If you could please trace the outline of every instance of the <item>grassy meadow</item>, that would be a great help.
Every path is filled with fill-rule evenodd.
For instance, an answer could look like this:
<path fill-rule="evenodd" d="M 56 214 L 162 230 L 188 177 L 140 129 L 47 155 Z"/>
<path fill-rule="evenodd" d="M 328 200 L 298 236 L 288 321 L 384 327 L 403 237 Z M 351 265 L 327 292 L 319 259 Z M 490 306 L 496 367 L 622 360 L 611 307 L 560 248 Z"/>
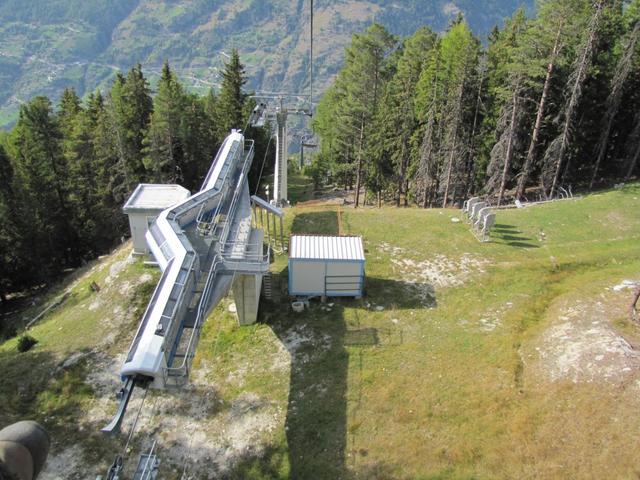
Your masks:
<path fill-rule="evenodd" d="M 278 256 L 271 267 L 279 294 L 275 301 L 263 301 L 258 324 L 239 328 L 226 300 L 215 309 L 204 328 L 195 362 L 193 403 L 203 385 L 214 390 L 215 402 L 191 428 L 202 428 L 203 446 L 232 449 L 231 441 L 252 443 L 221 468 L 207 458 L 228 458 L 214 451 L 189 467 L 191 478 L 306 479 L 638 478 L 640 463 L 634 451 L 640 431 L 640 373 L 635 346 L 640 339 L 640 327 L 624 317 L 631 290 L 612 288 L 626 279 L 640 280 L 640 184 L 558 203 L 497 212 L 497 224 L 489 243 L 478 243 L 457 210 L 379 209 L 303 203 L 286 210 L 287 232 L 363 235 L 366 252 L 366 295 L 361 299 L 330 299 L 325 305 L 315 300 L 303 314 L 292 313 L 286 291 L 286 256 Z M 116 440 L 101 441 L 95 433 L 99 423 L 77 413 L 94 409 L 96 393 L 89 370 L 94 355 L 116 356 L 126 351 L 140 312 L 159 273 L 137 261 L 127 261 L 128 246 L 86 269 L 71 286 L 72 296 L 29 332 L 40 342 L 30 352 L 17 354 L 14 338 L 0 345 L 2 424 L 27 416 L 41 421 L 54 432 L 54 455 L 80 442 L 86 459 L 99 470 L 117 448 Z M 159 441 L 162 478 L 181 478 L 183 460 L 163 432 L 149 428 Z M 255 436 L 246 421 L 238 437 L 229 433 L 244 418 L 256 418 L 260 412 L 268 413 L 270 425 Z M 171 394 L 152 393 L 166 401 L 165 416 L 190 417 L 181 402 L 172 406 Z M 591 330 L 609 335 L 608 344 L 579 340 Z M 66 368 L 63 362 L 85 351 L 86 357 Z M 309 193 L 301 178 L 296 177 L 294 191 Z M 105 286 L 99 294 L 88 289 L 91 280 Z M 217 431 L 220 417 L 231 422 Z M 121 318 L 113 329 L 114 308 Z"/>

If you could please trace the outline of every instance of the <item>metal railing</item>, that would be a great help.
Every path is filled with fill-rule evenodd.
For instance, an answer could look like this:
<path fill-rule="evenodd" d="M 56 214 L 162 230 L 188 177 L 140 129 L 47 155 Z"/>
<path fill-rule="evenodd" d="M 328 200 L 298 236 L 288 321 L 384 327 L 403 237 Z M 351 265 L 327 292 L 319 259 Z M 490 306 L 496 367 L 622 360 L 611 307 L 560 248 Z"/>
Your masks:
<path fill-rule="evenodd" d="M 253 153 L 254 144 L 253 140 L 246 140 L 242 152 L 245 156 L 238 179 L 232 200 L 228 210 L 224 216 L 222 221 L 223 209 L 225 202 L 220 201 L 213 213 L 209 212 L 205 212 L 202 207 L 196 219 L 197 229 L 200 231 L 210 233 L 215 231 L 221 223 L 225 223 L 220 238 L 228 234 L 228 219 L 232 217 L 239 192 L 242 188 L 242 181 L 248 170 Z M 226 170 L 222 183 L 219 188 L 217 185 L 221 178 L 216 181 L 216 185 L 213 189 L 221 190 L 228 187 L 231 179 L 229 175 L 232 170 L 231 166 L 225 164 Z"/>
<path fill-rule="evenodd" d="M 207 309 L 208 297 L 212 290 L 214 281 L 217 276 L 219 267 L 223 262 L 222 258 L 218 255 L 216 255 L 211 265 L 204 288 L 199 301 L 196 316 L 190 337 L 181 363 L 178 367 L 168 366 L 164 369 L 164 377 L 166 385 L 168 377 L 180 377 L 178 376 L 188 377 L 191 361 L 195 353 L 195 349 L 199 336 L 202 321 Z"/>
<path fill-rule="evenodd" d="M 243 181 L 249 169 L 253 155 L 254 145 L 254 140 L 245 140 L 244 145 L 245 158 L 243 164 L 234 193 L 227 215 L 227 220 L 220 237 L 220 242 L 224 244 L 227 240 L 231 223 L 229 219 L 233 217 L 237 202 L 244 187 L 244 183 Z"/>
<path fill-rule="evenodd" d="M 169 377 L 176 377 L 181 376 L 188 377 L 191 363 L 194 356 L 203 320 L 207 310 L 210 295 L 221 266 L 225 265 L 225 260 L 221 254 L 217 253 L 214 257 L 207 275 L 207 279 L 199 301 L 196 316 L 181 364 L 175 367 L 168 364 L 164 369 L 164 375 L 165 383 Z M 254 141 L 247 140 L 243 152 L 245 156 L 241 171 L 236 184 L 236 188 L 228 210 L 226 214 L 225 226 L 220 236 L 219 251 L 224 250 L 221 247 L 225 245 L 226 238 L 229 234 L 229 227 L 230 223 L 228 219 L 232 218 L 241 192 L 244 187 L 244 179 L 250 165 L 250 161 L 253 154 Z M 217 207 L 212 218 L 217 219 L 224 202 L 220 202 Z M 231 168 L 225 174 L 225 178 L 222 182 L 227 182 L 228 175 Z M 214 222 L 213 227 L 215 229 L 218 222 Z M 261 252 L 260 256 L 262 259 L 263 255 Z M 176 307 L 180 303 L 176 302 Z"/>
<path fill-rule="evenodd" d="M 243 242 L 226 242 L 221 249 L 221 258 L 223 259 L 225 268 L 229 270 L 255 272 L 265 272 L 269 269 L 271 257 L 271 249 L 269 245 L 265 254 L 264 249 L 264 242 L 245 243 Z M 244 247 L 241 254 L 234 250 L 238 247 Z"/>

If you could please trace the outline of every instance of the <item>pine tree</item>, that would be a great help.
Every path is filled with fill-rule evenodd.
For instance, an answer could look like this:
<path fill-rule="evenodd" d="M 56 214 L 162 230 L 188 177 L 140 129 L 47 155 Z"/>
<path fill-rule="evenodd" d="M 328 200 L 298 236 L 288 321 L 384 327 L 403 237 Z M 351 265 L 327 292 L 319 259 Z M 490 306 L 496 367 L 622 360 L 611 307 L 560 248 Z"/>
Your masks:
<path fill-rule="evenodd" d="M 185 94 L 178 80 L 170 68 L 169 64 L 165 60 L 154 101 L 153 112 L 145 141 L 145 164 L 147 171 L 151 172 L 153 180 L 160 183 L 180 183 L 184 180 L 183 171 L 186 167 L 184 161 L 184 145 L 180 130 L 186 102 Z"/>
<path fill-rule="evenodd" d="M 17 197 L 14 186 L 14 173 L 9 156 L 0 144 L 0 188 L 0 273 L 0 302 L 6 301 L 6 294 L 20 287 L 28 274 L 22 266 L 27 263 L 27 258 L 22 248 L 22 233 L 19 229 L 19 213 L 16 202 Z"/>
<path fill-rule="evenodd" d="M 386 86 L 383 107 L 379 110 L 380 121 L 374 127 L 384 133 L 384 144 L 394 165 L 395 174 L 397 184 L 395 198 L 398 207 L 401 203 L 403 197 L 404 206 L 408 206 L 409 184 L 409 178 L 414 169 L 411 163 L 412 152 L 411 140 L 417 127 L 417 120 L 414 107 L 414 100 L 418 83 L 423 70 L 435 54 L 436 35 L 427 28 L 423 28 L 418 30 L 404 42 L 401 55 L 398 61 L 395 74 Z"/>
<path fill-rule="evenodd" d="M 559 184 L 561 171 L 563 167 L 568 170 L 568 166 L 565 162 L 569 153 L 571 139 L 584 83 L 595 52 L 597 35 L 605 6 L 605 0 L 597 0 L 593 7 L 593 11 L 587 32 L 574 63 L 573 70 L 568 87 L 567 100 L 562 112 L 562 121 L 561 132 L 547 148 L 545 155 L 545 169 L 542 176 L 542 182 L 545 189 L 549 188 L 548 195 L 552 199 Z"/>
<path fill-rule="evenodd" d="M 443 37 L 441 45 L 443 87 L 445 94 L 443 99 L 441 115 L 443 124 L 442 137 L 442 148 L 446 155 L 441 173 L 442 207 L 447 207 L 450 197 L 455 201 L 457 195 L 465 191 L 464 184 L 464 167 L 469 148 L 469 132 L 470 126 L 469 115 L 475 105 L 474 85 L 479 53 L 479 42 L 472 34 L 467 24 L 463 21 L 457 21 L 447 32 Z"/>
<path fill-rule="evenodd" d="M 16 155 L 16 173 L 23 188 L 29 230 L 26 234 L 32 250 L 38 253 L 43 264 L 42 272 L 43 279 L 55 273 L 61 265 L 70 265 L 77 256 L 74 250 L 77 238 L 70 224 L 70 213 L 66 181 L 68 174 L 68 169 L 62 150 L 60 129 L 49 100 L 45 97 L 37 97 L 21 107 L 17 124 L 12 134 L 12 140 Z"/>
<path fill-rule="evenodd" d="M 214 157 L 216 149 L 216 139 L 212 130 L 206 110 L 206 103 L 194 95 L 186 95 L 184 99 L 184 109 L 180 124 L 180 136 L 183 147 L 183 162 L 181 167 L 185 186 L 192 190 L 198 189 L 208 170 Z M 254 132 L 246 132 L 247 138 L 254 138 Z"/>
<path fill-rule="evenodd" d="M 581 20 L 586 3 L 582 0 L 540 0 L 538 4 L 538 16 L 531 24 L 529 31 L 524 35 L 523 44 L 527 49 L 528 59 L 527 80 L 534 92 L 538 91 L 535 85 L 542 81 L 542 86 L 537 103 L 535 120 L 533 125 L 526 157 L 520 173 L 515 195 L 517 199 L 522 198 L 536 160 L 538 148 L 541 140 L 542 126 L 547 114 L 547 108 L 550 91 L 556 70 L 563 59 L 562 54 L 565 48 L 584 26 Z M 542 51 L 542 55 L 535 53 Z"/>
<path fill-rule="evenodd" d="M 422 134 L 422 138 L 415 141 L 420 143 L 418 157 L 419 161 L 418 174 L 423 191 L 422 204 L 424 208 L 433 204 L 433 200 L 438 190 L 441 162 L 438 154 L 440 137 L 439 133 L 442 129 L 442 100 L 444 96 L 441 68 L 441 57 L 440 42 L 438 41 L 434 46 L 430 61 L 424 66 L 416 89 L 415 106 L 416 116 L 424 125 L 417 131 L 418 135 Z"/>
<path fill-rule="evenodd" d="M 129 71 L 126 77 L 118 74 L 110 91 L 107 109 L 110 117 L 109 122 L 109 127 L 114 138 L 119 159 L 118 167 L 123 172 L 127 190 L 131 192 L 139 182 L 144 181 L 147 177 L 147 172 L 143 160 L 143 145 L 153 108 L 153 104 L 148 83 L 142 72 L 142 67 L 138 64 Z"/>
<path fill-rule="evenodd" d="M 248 95 L 244 92 L 243 88 L 247 81 L 244 67 L 240 61 L 239 54 L 237 50 L 233 48 L 229 62 L 226 63 L 222 75 L 223 77 L 219 94 L 213 108 L 215 112 L 216 136 L 220 139 L 224 138 L 229 134 L 231 129 L 244 129 L 246 122 L 246 103 Z"/>
<path fill-rule="evenodd" d="M 514 15 L 504 30 L 500 35 L 501 41 L 494 43 L 494 48 L 500 47 L 501 63 L 506 73 L 505 83 L 494 87 L 493 94 L 498 102 L 502 104 L 497 124 L 496 134 L 497 140 L 491 151 L 489 164 L 487 170 L 487 177 L 485 189 L 490 192 L 497 192 L 497 205 L 500 206 L 504 197 L 507 182 L 511 179 L 513 166 L 516 156 L 521 146 L 521 129 L 524 115 L 523 100 L 525 85 L 525 78 L 524 65 L 526 57 L 522 42 L 522 36 L 527 26 L 524 12 L 521 8 Z"/>
<path fill-rule="evenodd" d="M 597 145 L 597 153 L 589 188 L 593 189 L 601 164 L 605 157 L 609 143 L 612 128 L 614 120 L 619 111 L 627 81 L 632 72 L 637 51 L 637 47 L 640 42 L 640 19 L 637 19 L 628 36 L 624 40 L 624 44 L 622 48 L 622 53 L 617 63 L 613 77 L 611 81 L 611 89 L 605 104 L 606 108 L 600 135 Z"/>

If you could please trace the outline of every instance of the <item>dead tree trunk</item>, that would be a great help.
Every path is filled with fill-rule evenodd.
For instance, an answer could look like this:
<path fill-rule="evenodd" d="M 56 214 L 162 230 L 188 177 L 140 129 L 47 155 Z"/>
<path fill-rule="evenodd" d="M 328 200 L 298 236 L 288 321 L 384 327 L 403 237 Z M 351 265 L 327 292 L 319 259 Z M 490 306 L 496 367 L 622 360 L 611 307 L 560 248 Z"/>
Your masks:
<path fill-rule="evenodd" d="M 497 206 L 501 205 L 503 199 L 506 186 L 507 176 L 510 168 L 513 154 L 516 130 L 516 123 L 518 116 L 518 104 L 519 82 L 517 82 L 513 93 L 512 102 L 512 109 L 509 130 L 509 134 L 505 158 L 503 168 L 501 182 L 498 194 Z"/>
<path fill-rule="evenodd" d="M 618 63 L 616 69 L 612 82 L 611 91 L 606 102 L 606 111 L 604 119 L 604 126 L 601 132 L 598 142 L 597 156 L 592 177 L 589 186 L 589 190 L 592 190 L 602 161 L 606 155 L 610 134 L 614 119 L 618 111 L 620 105 L 625 84 L 628 77 L 632 70 L 636 45 L 640 36 L 640 22 L 637 22 L 628 40 L 628 42 Z"/>
<path fill-rule="evenodd" d="M 625 182 L 629 180 L 633 173 L 640 159 L 640 115 L 639 113 L 636 128 L 638 131 L 638 138 L 635 149 L 630 161 L 628 170 L 625 176 Z"/>
<path fill-rule="evenodd" d="M 549 196 L 552 198 L 556 190 L 569 145 L 574 120 L 582 94 L 582 86 L 586 78 L 593 55 L 602 12 L 604 5 L 604 0 L 599 0 L 595 6 L 595 10 L 589 28 L 587 39 L 580 52 L 574 73 L 570 98 L 564 113 L 564 123 L 561 135 L 552 142 L 547 151 L 550 156 L 556 156 L 553 165 L 553 177 L 550 189 Z"/>
<path fill-rule="evenodd" d="M 454 135 L 453 143 L 452 145 L 448 163 L 446 181 L 444 194 L 442 208 L 446 208 L 447 207 L 449 191 L 451 183 L 452 172 L 453 168 L 453 161 L 456 151 L 456 143 L 457 139 Z"/>
<path fill-rule="evenodd" d="M 362 155 L 364 135 L 364 126 L 365 122 L 363 113 L 361 118 L 360 135 L 357 171 L 356 183 L 355 202 L 355 208 L 359 207 L 360 191 L 362 180 L 362 167 L 363 162 Z"/>
<path fill-rule="evenodd" d="M 464 78 L 460 82 L 457 98 L 452 117 L 453 119 L 451 148 L 448 162 L 446 180 L 442 208 L 446 208 L 448 201 L 448 197 L 451 185 L 454 158 L 456 153 L 458 138 L 458 130 L 461 122 L 462 102 L 465 83 Z"/>
<path fill-rule="evenodd" d="M 563 26 L 561 25 L 558 29 L 551 56 L 548 66 L 540 99 L 537 110 L 536 118 L 527 154 L 517 186 L 515 198 L 519 200 L 523 196 L 531 169 L 535 159 L 535 155 L 538 144 L 542 123 L 545 114 L 546 104 L 556 60 L 561 48 L 560 39 Z"/>

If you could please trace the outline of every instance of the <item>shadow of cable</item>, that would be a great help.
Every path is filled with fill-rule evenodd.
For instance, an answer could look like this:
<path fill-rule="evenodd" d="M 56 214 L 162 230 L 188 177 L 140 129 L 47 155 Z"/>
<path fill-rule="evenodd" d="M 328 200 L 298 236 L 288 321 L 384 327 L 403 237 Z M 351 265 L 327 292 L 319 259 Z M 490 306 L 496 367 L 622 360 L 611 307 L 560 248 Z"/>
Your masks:
<path fill-rule="evenodd" d="M 347 478 L 345 463 L 347 400 L 346 398 L 349 355 L 344 346 L 347 330 L 343 319 L 342 308 L 335 308 L 329 313 L 317 310 L 303 317 L 293 317 L 272 311 L 267 321 L 291 356 L 289 396 L 285 426 L 291 479 L 334 479 Z"/>

